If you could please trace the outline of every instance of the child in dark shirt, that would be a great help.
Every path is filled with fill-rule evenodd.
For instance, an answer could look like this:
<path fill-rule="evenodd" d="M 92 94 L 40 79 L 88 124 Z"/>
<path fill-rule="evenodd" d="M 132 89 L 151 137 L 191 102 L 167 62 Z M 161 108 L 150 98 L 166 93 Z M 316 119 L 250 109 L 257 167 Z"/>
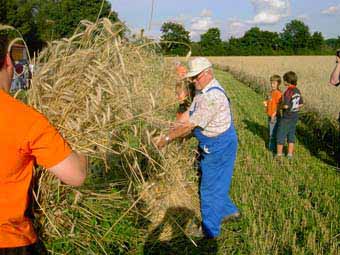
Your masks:
<path fill-rule="evenodd" d="M 295 72 L 290 71 L 283 75 L 284 84 L 287 88 L 283 96 L 282 108 L 283 112 L 282 117 L 279 123 L 277 134 L 277 156 L 280 157 L 283 155 L 283 146 L 287 138 L 288 144 L 288 152 L 287 157 L 292 158 L 294 150 L 295 137 L 296 127 L 298 119 L 298 113 L 300 109 L 303 105 L 303 101 L 301 93 L 297 87 L 297 82 L 298 78 Z"/>

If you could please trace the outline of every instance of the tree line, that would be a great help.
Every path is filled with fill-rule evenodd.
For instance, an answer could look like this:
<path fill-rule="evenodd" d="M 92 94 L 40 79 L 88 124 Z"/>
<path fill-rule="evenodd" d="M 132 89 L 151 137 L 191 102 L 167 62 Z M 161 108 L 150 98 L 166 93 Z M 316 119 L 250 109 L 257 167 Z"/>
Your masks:
<path fill-rule="evenodd" d="M 183 25 L 172 22 L 165 22 L 161 28 L 162 35 L 160 40 L 162 51 L 165 55 L 186 55 L 191 48 L 192 55 L 211 56 L 256 55 L 317 55 L 334 54 L 334 50 L 340 47 L 340 37 L 325 40 L 321 32 L 317 32 L 311 33 L 309 28 L 304 22 L 297 20 L 293 20 L 286 24 L 281 33 L 264 31 L 257 27 L 253 27 L 246 32 L 243 37 L 237 38 L 233 37 L 225 41 L 221 39 L 221 33 L 219 28 L 211 28 L 206 32 L 200 36 L 200 41 L 196 42 L 191 40 L 189 31 L 186 30 Z M 65 37 L 70 37 L 81 20 L 85 19 L 94 22 L 97 18 L 108 17 L 113 22 L 120 21 L 117 12 L 112 11 L 110 2 L 107 0 L 29 0 L 0 0 L 0 24 L 6 24 L 11 25 L 19 30 L 28 45 L 31 52 L 37 51 L 43 48 L 48 42 Z"/>
<path fill-rule="evenodd" d="M 100 9 L 101 11 L 99 18 L 108 16 L 112 22 L 119 21 L 117 13 L 111 10 L 111 5 L 109 1 L 95 0 L 87 1 L 89 0 L 0 0 L 0 24 L 6 24 L 15 27 L 22 35 L 28 45 L 31 52 L 39 50 L 45 46 L 47 42 L 62 38 L 71 36 L 81 20 L 85 19 L 93 22 L 97 19 Z"/>
<path fill-rule="evenodd" d="M 186 31 L 183 25 L 173 22 L 167 22 L 162 25 L 161 30 L 162 34 L 161 38 L 161 42 L 163 53 L 167 55 L 186 55 L 190 46 L 193 56 L 236 56 L 259 55 L 323 55 L 334 54 L 335 49 L 340 48 L 340 37 L 325 40 L 321 32 L 317 32 L 311 33 L 309 27 L 303 22 L 299 20 L 293 20 L 286 24 L 281 33 L 265 31 L 257 27 L 253 27 L 246 31 L 243 37 L 237 38 L 232 37 L 226 41 L 222 40 L 219 28 L 211 28 L 205 33 L 200 35 L 200 41 L 196 42 L 191 41 L 189 31 Z"/>

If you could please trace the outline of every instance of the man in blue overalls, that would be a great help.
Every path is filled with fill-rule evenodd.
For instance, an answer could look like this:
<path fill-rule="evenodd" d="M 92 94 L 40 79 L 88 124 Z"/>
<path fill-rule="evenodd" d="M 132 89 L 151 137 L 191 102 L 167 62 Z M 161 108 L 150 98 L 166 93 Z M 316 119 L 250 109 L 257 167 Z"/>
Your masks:
<path fill-rule="evenodd" d="M 168 135 L 159 137 L 157 143 L 158 147 L 161 148 L 176 138 L 185 136 L 192 132 L 199 141 L 201 178 L 200 189 L 202 224 L 204 235 L 208 238 L 215 238 L 219 236 L 221 228 L 222 221 L 235 217 L 239 217 L 239 211 L 230 198 L 229 193 L 237 150 L 237 135 L 234 127 L 229 100 L 224 90 L 214 77 L 211 63 L 207 58 L 198 57 L 189 62 L 189 71 L 186 77 L 191 79 L 194 82 L 197 93 L 189 110 L 186 114 L 185 120 L 180 123 L 176 123 L 175 127 L 170 130 Z"/>

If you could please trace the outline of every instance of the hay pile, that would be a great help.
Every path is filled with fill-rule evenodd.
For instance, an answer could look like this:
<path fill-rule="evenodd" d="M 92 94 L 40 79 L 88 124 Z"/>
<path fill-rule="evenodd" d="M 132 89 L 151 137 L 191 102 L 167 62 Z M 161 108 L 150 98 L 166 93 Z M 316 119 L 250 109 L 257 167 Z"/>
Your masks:
<path fill-rule="evenodd" d="M 35 61 L 36 70 L 28 97 L 28 103 L 47 116 L 50 121 L 57 127 L 73 148 L 88 155 L 90 159 L 90 175 L 87 186 L 79 190 L 64 186 L 44 171 L 38 180 L 39 187 L 34 194 L 38 204 L 36 223 L 45 242 L 52 242 L 57 238 L 65 237 L 71 244 L 70 248 L 95 253 L 90 245 L 97 245 L 104 253 L 108 242 L 124 246 L 124 242 L 115 233 L 115 227 L 129 212 L 124 213 L 113 224 L 110 215 L 119 204 L 121 198 L 114 190 L 122 190 L 136 201 L 130 209 L 141 202 L 145 203 L 147 217 L 152 223 L 150 229 L 159 224 L 169 208 L 178 207 L 188 208 L 198 214 L 198 199 L 196 185 L 192 182 L 188 182 L 188 174 L 192 169 L 194 155 L 189 145 L 179 143 L 171 145 L 164 154 L 156 149 L 152 143 L 152 136 L 169 126 L 169 116 L 174 115 L 174 71 L 151 47 L 146 48 L 142 44 L 120 39 L 119 34 L 124 27 L 120 24 L 112 24 L 107 18 L 94 23 L 83 21 L 72 38 L 53 43 L 43 51 Z"/>

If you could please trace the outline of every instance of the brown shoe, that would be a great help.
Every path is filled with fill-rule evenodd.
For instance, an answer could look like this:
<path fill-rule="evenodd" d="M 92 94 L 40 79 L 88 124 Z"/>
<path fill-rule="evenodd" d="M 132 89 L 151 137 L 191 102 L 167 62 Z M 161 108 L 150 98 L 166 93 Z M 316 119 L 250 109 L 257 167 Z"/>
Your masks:
<path fill-rule="evenodd" d="M 222 221 L 222 224 L 225 223 L 233 221 L 236 221 L 240 219 L 241 218 L 241 214 L 238 212 L 231 214 L 224 217 Z"/>
<path fill-rule="evenodd" d="M 194 238 L 204 238 L 205 236 L 201 226 L 198 226 L 194 224 L 190 224 L 187 228 L 187 231 L 186 231 L 189 237 Z"/>

